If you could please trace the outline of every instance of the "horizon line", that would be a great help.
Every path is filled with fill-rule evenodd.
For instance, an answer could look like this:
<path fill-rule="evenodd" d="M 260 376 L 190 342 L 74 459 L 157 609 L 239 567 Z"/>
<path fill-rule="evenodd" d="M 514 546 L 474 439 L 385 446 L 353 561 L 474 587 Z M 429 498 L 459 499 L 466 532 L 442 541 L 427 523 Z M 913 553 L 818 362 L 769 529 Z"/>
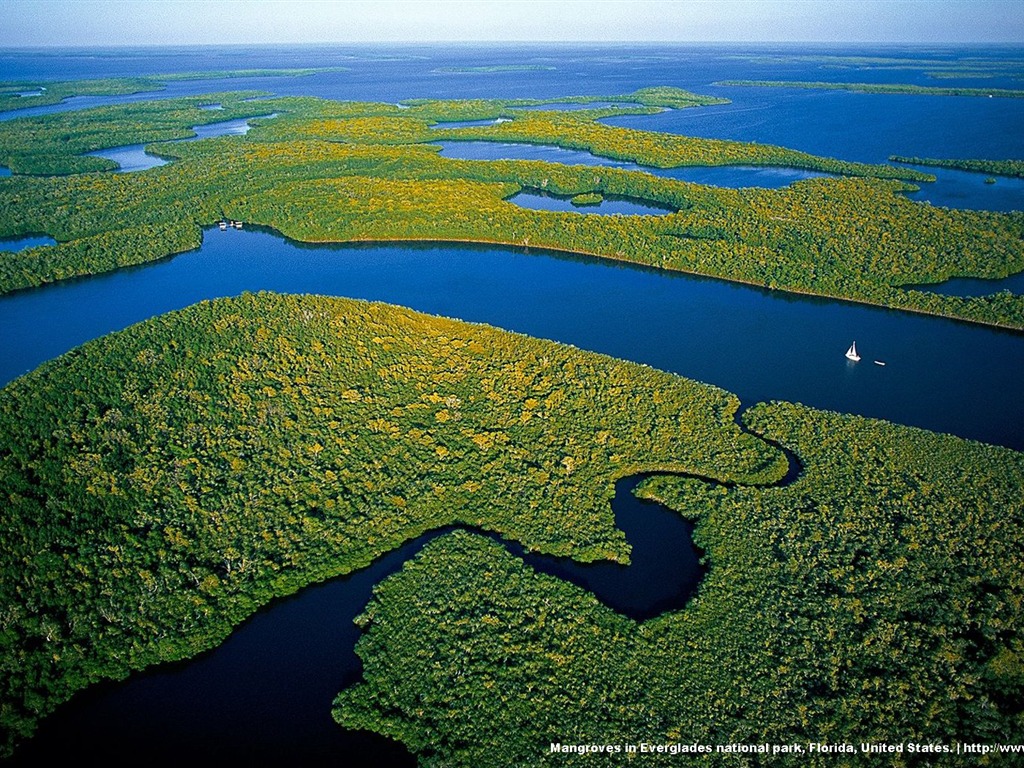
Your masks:
<path fill-rule="evenodd" d="M 365 40 L 297 41 L 221 42 L 167 42 L 56 44 L 43 43 L 12 45 L 0 44 L 0 50 L 28 50 L 43 49 L 66 50 L 162 48 L 179 47 L 263 47 L 282 46 L 305 47 L 379 45 L 420 45 L 473 46 L 522 45 L 638 45 L 645 46 L 700 45 L 716 46 L 745 45 L 759 46 L 774 45 L 862 46 L 945 47 L 1024 47 L 1024 41 L 902 41 L 880 40 L 649 40 L 559 40 L 525 39 L 503 40 L 459 40 L 426 39 L 422 40 Z"/>

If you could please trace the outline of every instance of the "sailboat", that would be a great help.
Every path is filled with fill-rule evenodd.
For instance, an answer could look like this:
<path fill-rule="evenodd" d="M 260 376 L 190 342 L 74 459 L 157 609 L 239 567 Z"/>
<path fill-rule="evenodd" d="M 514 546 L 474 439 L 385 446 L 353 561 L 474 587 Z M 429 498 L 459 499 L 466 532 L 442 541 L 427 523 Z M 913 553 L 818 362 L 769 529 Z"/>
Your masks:
<path fill-rule="evenodd" d="M 845 357 L 852 361 L 860 361 L 861 358 L 857 352 L 855 340 L 845 354 Z"/>

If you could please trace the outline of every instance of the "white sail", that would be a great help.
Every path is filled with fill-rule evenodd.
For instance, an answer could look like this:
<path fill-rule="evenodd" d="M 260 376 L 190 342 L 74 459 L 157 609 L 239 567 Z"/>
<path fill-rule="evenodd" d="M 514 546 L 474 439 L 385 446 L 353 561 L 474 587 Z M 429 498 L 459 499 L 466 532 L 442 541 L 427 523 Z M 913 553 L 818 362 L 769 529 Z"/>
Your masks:
<path fill-rule="evenodd" d="M 845 355 L 847 358 L 853 361 L 858 361 L 861 359 L 856 349 L 856 345 L 855 340 L 847 351 Z"/>

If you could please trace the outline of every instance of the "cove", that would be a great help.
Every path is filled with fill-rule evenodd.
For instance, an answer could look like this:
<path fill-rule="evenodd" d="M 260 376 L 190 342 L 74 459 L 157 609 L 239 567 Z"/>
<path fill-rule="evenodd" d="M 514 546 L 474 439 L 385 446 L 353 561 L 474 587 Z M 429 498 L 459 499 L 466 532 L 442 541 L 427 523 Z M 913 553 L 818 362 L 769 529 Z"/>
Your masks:
<path fill-rule="evenodd" d="M 1024 293 L 1024 271 L 1001 279 L 965 278 L 953 278 L 937 284 L 907 286 L 917 290 L 928 291 L 943 295 L 966 297 L 987 296 L 1003 290 L 1019 294 Z"/>
<path fill-rule="evenodd" d="M 116 162 L 119 167 L 115 172 L 136 172 L 168 164 L 171 161 L 146 153 L 144 143 L 110 148 L 87 153 L 90 156 L 102 157 Z M 249 121 L 256 118 L 241 118 L 191 127 L 196 136 L 176 140 L 182 142 L 232 135 L 245 135 L 250 129 Z M 270 114 L 259 117 L 264 118 L 273 118 L 277 114 Z"/>
<path fill-rule="evenodd" d="M 443 155 L 455 159 L 478 160 L 536 160 L 566 164 L 610 167 L 643 172 L 665 178 L 670 178 L 699 184 L 737 188 L 746 187 L 782 188 L 798 180 L 831 175 L 820 172 L 786 167 L 724 166 L 716 167 L 694 166 L 671 168 L 660 168 L 599 156 L 586 151 L 564 148 L 552 145 L 490 141 L 461 141 L 448 140 L 434 143 L 441 145 Z"/>
<path fill-rule="evenodd" d="M 645 364 L 722 387 L 748 404 L 776 399 L 879 418 L 1024 450 L 1024 400 L 1018 396 L 1024 371 L 1024 334 L 910 313 L 801 296 L 604 260 L 521 248 L 444 244 L 304 245 L 249 227 L 242 231 L 207 229 L 200 250 L 144 266 L 0 296 L 0 385 L 90 339 L 201 300 L 259 290 L 334 295 L 389 302 L 433 314 L 484 323 Z M 843 357 L 852 340 L 864 359 L 852 364 Z"/>
<path fill-rule="evenodd" d="M 368 568 L 323 584 L 311 586 L 290 597 L 276 601 L 243 623 L 217 648 L 192 659 L 139 673 L 122 683 L 104 683 L 81 692 L 42 723 L 36 736 L 22 745 L 7 765 L 26 766 L 89 757 L 115 764 L 129 764 L 161 745 L 161 759 L 167 762 L 251 764 L 337 765 L 341 756 L 359 765 L 416 766 L 416 760 L 402 746 L 377 735 L 341 729 L 329 716 L 334 695 L 362 678 L 361 664 L 353 649 L 361 633 L 352 620 L 365 608 L 374 585 L 396 571 L 430 541 L 452 528 L 427 533 L 378 559 Z M 517 543 L 505 545 L 538 571 L 578 584 L 615 609 L 639 621 L 686 604 L 705 572 L 691 538 L 692 525 L 661 505 L 637 499 L 632 493 L 642 476 L 619 480 L 612 505 L 616 521 L 633 548 L 629 567 L 607 562 L 582 566 L 569 560 L 526 553 Z"/>
<path fill-rule="evenodd" d="M 536 210 L 559 211 L 581 213 L 594 213 L 604 215 L 665 215 L 677 210 L 653 201 L 621 196 L 607 195 L 598 203 L 578 205 L 572 202 L 572 196 L 556 195 L 538 190 L 519 192 L 506 200 L 520 207 Z"/>
<path fill-rule="evenodd" d="M 168 164 L 169 160 L 146 153 L 144 144 L 136 144 L 117 147 L 85 153 L 90 156 L 101 157 L 117 163 L 118 167 L 115 172 L 122 173 L 138 172 Z"/>
<path fill-rule="evenodd" d="M 13 238 L 0 238 L 0 251 L 13 252 L 33 247 L 48 246 L 56 245 L 56 241 L 52 238 L 46 235 L 30 235 L 28 236 Z"/>

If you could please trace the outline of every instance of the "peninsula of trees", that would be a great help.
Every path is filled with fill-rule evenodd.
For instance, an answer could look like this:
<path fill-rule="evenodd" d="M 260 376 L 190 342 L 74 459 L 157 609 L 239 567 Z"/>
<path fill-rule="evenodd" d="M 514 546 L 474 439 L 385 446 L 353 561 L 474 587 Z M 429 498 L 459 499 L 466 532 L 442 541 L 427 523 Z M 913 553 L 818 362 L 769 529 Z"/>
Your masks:
<path fill-rule="evenodd" d="M 726 482 L 771 483 L 785 475 L 788 464 L 782 452 L 734 424 L 738 400 L 722 390 L 570 347 L 383 305 L 340 299 L 252 294 L 193 306 L 86 344 L 0 389 L 0 497 L 5 501 L 0 533 L 0 752 L 31 734 L 37 721 L 79 688 L 160 662 L 186 658 L 218 644 L 232 628 L 274 597 L 358 568 L 426 531 L 454 524 L 494 532 L 536 551 L 588 560 L 629 561 L 629 545 L 614 524 L 610 503 L 617 478 L 643 471 L 689 472 Z"/>
<path fill-rule="evenodd" d="M 909 84 L 859 83 L 816 81 L 734 80 L 726 80 L 716 84 L 726 86 L 771 87 L 834 90 L 844 90 L 863 93 L 880 94 L 894 94 L 1013 98 L 1024 98 L 1024 90 L 997 88 L 978 88 L 935 86 L 921 86 Z"/>
<path fill-rule="evenodd" d="M 1024 178 L 1024 160 L 951 159 L 922 158 L 894 155 L 888 159 L 893 162 L 915 165 L 948 168 L 1011 177 Z"/>

